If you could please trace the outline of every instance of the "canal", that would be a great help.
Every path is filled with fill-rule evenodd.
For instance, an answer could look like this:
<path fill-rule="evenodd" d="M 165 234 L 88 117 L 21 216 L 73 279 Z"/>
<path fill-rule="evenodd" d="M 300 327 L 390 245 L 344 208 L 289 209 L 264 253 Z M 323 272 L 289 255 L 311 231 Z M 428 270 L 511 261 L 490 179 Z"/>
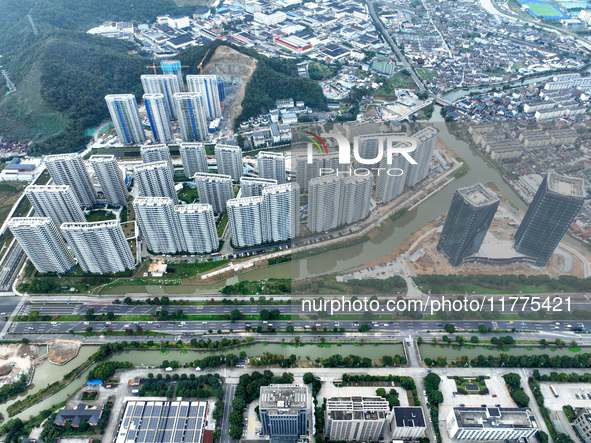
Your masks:
<path fill-rule="evenodd" d="M 401 343 L 387 344 L 342 344 L 323 345 L 309 344 L 297 346 L 277 343 L 269 344 L 258 343 L 253 345 L 240 347 L 219 351 L 182 351 L 172 350 L 166 353 L 159 350 L 128 350 L 112 354 L 105 360 L 124 361 L 129 361 L 135 366 L 160 366 L 164 360 L 171 361 L 175 360 L 182 364 L 189 363 L 207 356 L 226 354 L 238 354 L 243 351 L 250 357 L 259 356 L 265 353 L 278 354 L 288 356 L 293 354 L 302 359 L 309 359 L 313 361 L 319 358 L 326 358 L 338 354 L 343 356 L 352 355 L 360 355 L 376 360 L 384 356 L 404 355 L 404 348 Z M 8 420 L 7 407 L 16 401 L 36 392 L 45 387 L 63 378 L 63 376 L 83 363 L 97 350 L 98 346 L 89 345 L 81 347 L 77 356 L 65 365 L 59 366 L 53 364 L 46 360 L 36 368 L 31 385 L 28 390 L 0 406 L 0 413 Z M 89 369 L 78 378 L 62 390 L 11 418 L 19 418 L 24 421 L 34 416 L 56 404 L 66 400 L 86 383 Z M 274 368 L 274 372 L 283 372 L 282 368 Z"/>

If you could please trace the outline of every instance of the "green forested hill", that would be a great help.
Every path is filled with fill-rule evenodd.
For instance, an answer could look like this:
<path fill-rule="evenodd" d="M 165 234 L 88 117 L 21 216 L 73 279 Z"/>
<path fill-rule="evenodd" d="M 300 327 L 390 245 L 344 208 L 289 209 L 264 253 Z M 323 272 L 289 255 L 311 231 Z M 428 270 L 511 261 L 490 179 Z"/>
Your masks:
<path fill-rule="evenodd" d="M 141 93 L 140 75 L 145 72 L 146 60 L 137 55 L 128 55 L 127 51 L 139 48 L 131 43 L 86 34 L 87 30 L 106 20 L 150 22 L 159 14 L 189 13 L 192 8 L 179 9 L 172 0 L 39 0 L 1 0 L 0 6 L 0 63 L 8 69 L 17 91 L 7 96 L 4 80 L 0 77 L 0 134 L 19 139 L 30 138 L 34 140 L 30 150 L 40 153 L 64 152 L 78 150 L 86 144 L 84 129 L 99 123 L 108 115 L 103 97 L 108 93 Z M 34 36 L 26 17 L 30 12 L 40 33 Z"/>
<path fill-rule="evenodd" d="M 4 80 L 0 77 L 0 135 L 18 139 L 34 139 L 29 150 L 33 153 L 44 154 L 75 151 L 84 147 L 88 140 L 84 129 L 95 126 L 109 116 L 103 97 L 109 93 L 134 93 L 139 99 L 142 93 L 140 75 L 146 72 L 146 59 L 138 55 L 127 55 L 128 51 L 141 49 L 133 43 L 90 35 L 85 32 L 106 20 L 151 23 L 159 14 L 191 14 L 193 7 L 180 8 L 171 0 L 0 0 L 0 63 L 7 68 L 18 90 L 7 96 Z M 292 97 L 320 110 L 326 105 L 320 86 L 315 81 L 298 77 L 295 61 L 280 59 L 269 59 L 252 50 L 230 45 L 235 49 L 258 60 L 258 65 L 246 88 L 242 113 L 237 121 L 260 113 L 263 108 L 273 107 L 275 99 Z M 196 67 L 207 49 L 211 47 L 210 56 L 217 45 L 226 43 L 215 41 L 203 47 L 190 48 L 179 55 L 184 64 L 192 66 L 184 74 L 196 73 Z M 26 17 L 30 12 L 40 33 L 34 36 Z"/>

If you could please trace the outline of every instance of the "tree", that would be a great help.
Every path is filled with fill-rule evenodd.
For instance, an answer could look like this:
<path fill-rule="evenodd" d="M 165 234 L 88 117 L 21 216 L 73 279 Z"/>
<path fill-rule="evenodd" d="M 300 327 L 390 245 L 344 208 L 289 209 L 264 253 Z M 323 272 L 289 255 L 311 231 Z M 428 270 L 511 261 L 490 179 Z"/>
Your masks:
<path fill-rule="evenodd" d="M 506 384 L 513 390 L 519 390 L 521 386 L 521 378 L 518 374 L 514 373 L 510 373 L 503 376 L 504 379 Z"/>
<path fill-rule="evenodd" d="M 369 324 L 365 323 L 359 327 L 358 330 L 360 332 L 366 332 L 370 331 L 371 328 L 370 328 Z"/>
<path fill-rule="evenodd" d="M 93 320 L 95 316 L 95 310 L 94 308 L 90 308 L 86 310 L 85 315 L 85 319 L 91 321 L 89 320 Z"/>
<path fill-rule="evenodd" d="M 479 343 L 479 338 L 476 336 L 472 336 L 470 340 L 472 344 L 473 343 Z"/>
<path fill-rule="evenodd" d="M 239 309 L 235 309 L 231 311 L 230 316 L 230 320 L 234 321 L 241 320 L 245 317 L 244 316 L 240 311 Z"/>
<path fill-rule="evenodd" d="M 304 374 L 303 379 L 304 384 L 310 384 L 314 383 L 315 379 L 314 373 L 308 372 Z"/>
<path fill-rule="evenodd" d="M 286 332 L 289 333 L 293 333 L 294 331 L 294 326 L 292 325 L 288 325 L 286 328 Z"/>
<path fill-rule="evenodd" d="M 513 400 L 514 400 L 518 407 L 527 407 L 529 403 L 530 400 L 528 396 L 524 393 L 519 390 L 515 390 L 511 391 L 511 396 Z"/>
<path fill-rule="evenodd" d="M 115 319 L 115 315 L 114 312 L 107 312 L 106 316 L 109 321 L 113 321 Z"/>
<path fill-rule="evenodd" d="M 444 329 L 448 334 L 452 334 L 454 333 L 456 329 L 454 325 L 452 324 L 446 324 L 444 328 Z"/>
<path fill-rule="evenodd" d="M 268 310 L 264 309 L 260 311 L 260 316 L 261 320 L 266 321 L 270 319 L 270 313 Z"/>
<path fill-rule="evenodd" d="M 79 431 L 83 433 L 87 431 L 89 427 L 87 420 L 83 419 L 82 419 L 79 424 Z"/>

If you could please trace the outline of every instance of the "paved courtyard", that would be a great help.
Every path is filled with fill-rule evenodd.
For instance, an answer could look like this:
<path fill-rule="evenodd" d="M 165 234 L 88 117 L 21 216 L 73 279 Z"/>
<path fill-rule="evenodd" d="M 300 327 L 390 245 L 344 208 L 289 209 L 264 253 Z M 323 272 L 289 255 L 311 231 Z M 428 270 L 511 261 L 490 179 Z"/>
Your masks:
<path fill-rule="evenodd" d="M 541 390 L 544 397 L 544 403 L 547 408 L 556 411 L 560 411 L 564 405 L 570 405 L 574 408 L 591 408 L 591 398 L 589 398 L 589 394 L 591 394 L 591 383 L 572 383 L 550 382 L 540 382 Z M 550 390 L 550 386 L 554 386 L 559 394 L 559 397 L 555 397 Z"/>
<path fill-rule="evenodd" d="M 457 390 L 455 380 L 442 376 L 440 387 L 444 397 L 444 403 L 440 409 L 440 420 L 446 417 L 451 408 L 463 405 L 470 407 L 480 407 L 481 405 L 492 406 L 499 404 L 503 407 L 515 407 L 516 405 L 511 398 L 501 374 L 492 374 L 489 379 L 483 380 L 490 393 L 486 395 L 473 394 L 463 395 L 453 395 Z M 474 377 L 481 375 L 477 373 Z"/>

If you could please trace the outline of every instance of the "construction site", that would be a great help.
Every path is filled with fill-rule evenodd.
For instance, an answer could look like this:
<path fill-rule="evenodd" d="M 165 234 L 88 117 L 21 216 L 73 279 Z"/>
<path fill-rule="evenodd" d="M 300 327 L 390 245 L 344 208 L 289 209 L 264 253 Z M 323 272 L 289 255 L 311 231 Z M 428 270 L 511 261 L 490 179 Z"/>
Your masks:
<path fill-rule="evenodd" d="M 13 383 L 19 380 L 22 375 L 29 375 L 35 366 L 44 360 L 45 356 L 40 356 L 39 347 L 35 345 L 23 344 L 0 344 L 0 386 Z"/>

